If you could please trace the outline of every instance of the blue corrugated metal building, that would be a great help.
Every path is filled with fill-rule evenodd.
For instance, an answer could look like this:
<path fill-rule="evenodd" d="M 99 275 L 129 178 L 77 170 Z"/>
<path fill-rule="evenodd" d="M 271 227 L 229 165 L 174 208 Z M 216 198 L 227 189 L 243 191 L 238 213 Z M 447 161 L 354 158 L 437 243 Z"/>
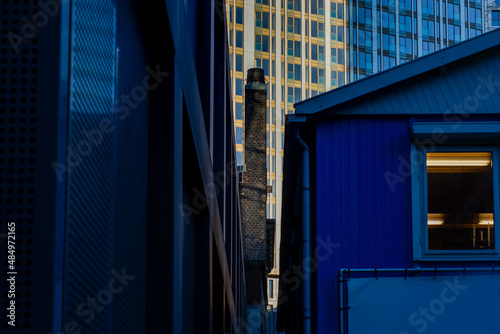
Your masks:
<path fill-rule="evenodd" d="M 296 104 L 296 114 L 287 116 L 285 145 L 280 288 L 278 315 L 278 330 L 286 329 L 287 334 L 303 333 L 309 312 L 303 303 L 310 299 L 311 333 L 422 333 L 434 333 L 445 328 L 444 332 L 465 333 L 469 325 L 458 320 L 452 325 L 445 318 L 452 315 L 458 319 L 472 308 L 488 308 L 488 319 L 474 324 L 475 332 L 496 333 L 500 330 L 500 314 L 489 315 L 489 310 L 500 307 L 500 298 L 488 296 L 498 295 L 498 279 L 486 284 L 469 281 L 469 291 L 480 285 L 487 290 L 470 297 L 472 306 L 447 303 L 450 299 L 430 296 L 430 314 L 428 319 L 417 314 L 403 312 L 401 317 L 387 316 L 381 326 L 367 315 L 377 313 L 377 308 L 399 305 L 417 309 L 423 302 L 417 294 L 401 303 L 397 298 L 411 291 L 420 291 L 423 297 L 436 286 L 419 290 L 410 284 L 420 284 L 430 277 L 435 280 L 429 284 L 448 284 L 455 277 L 496 277 L 500 259 L 499 230 L 495 225 L 500 208 L 500 172 L 498 156 L 500 133 L 500 31 L 494 31 Z M 382 285 L 389 275 L 394 280 L 382 295 Z M 310 296 L 305 290 L 310 275 Z M 464 292 L 457 300 L 468 298 Z M 303 230 L 309 219 L 309 231 Z"/>

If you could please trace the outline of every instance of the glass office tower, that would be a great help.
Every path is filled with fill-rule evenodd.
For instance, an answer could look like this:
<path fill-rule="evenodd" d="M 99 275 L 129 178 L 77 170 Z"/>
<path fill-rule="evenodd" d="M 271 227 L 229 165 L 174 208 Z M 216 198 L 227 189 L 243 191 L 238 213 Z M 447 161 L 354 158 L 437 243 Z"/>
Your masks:
<path fill-rule="evenodd" d="M 267 125 L 268 185 L 272 186 L 272 192 L 268 194 L 267 213 L 269 219 L 276 219 L 275 268 L 272 273 L 277 275 L 278 269 L 281 217 L 281 193 L 284 128 L 285 115 L 294 112 L 293 103 L 389 68 L 482 33 L 484 29 L 483 6 L 482 1 L 454 0 L 371 0 L 365 1 L 321 0 L 226 0 L 229 29 L 230 56 L 238 165 L 244 164 L 243 144 L 244 100 L 244 79 L 247 69 L 257 67 L 264 68 L 268 90 L 267 113 Z M 277 297 L 277 281 L 273 286 L 274 291 L 272 300 Z M 490 2 L 499 0 L 484 0 Z"/>

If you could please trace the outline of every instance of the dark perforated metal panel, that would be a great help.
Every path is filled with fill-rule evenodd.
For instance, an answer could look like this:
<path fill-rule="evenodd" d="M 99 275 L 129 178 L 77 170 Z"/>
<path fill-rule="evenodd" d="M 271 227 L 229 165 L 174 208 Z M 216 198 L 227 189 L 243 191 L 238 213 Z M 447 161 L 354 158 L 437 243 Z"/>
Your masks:
<path fill-rule="evenodd" d="M 71 167 L 66 174 L 66 204 L 62 305 L 62 330 L 76 324 L 82 333 L 145 333 L 145 266 L 146 260 L 148 93 L 135 100 L 146 75 L 146 57 L 135 10 L 128 1 L 121 1 L 118 6 L 111 0 L 74 0 L 71 5 L 69 106 L 67 142 L 68 152 L 66 165 Z M 31 18 L 39 8 L 38 1 L 1 0 L 0 89 L 0 249 L 2 263 L 6 262 L 5 241 L 6 221 L 15 221 L 17 230 L 16 269 L 18 273 L 16 285 L 17 327 L 7 329 L 3 320 L 1 333 L 37 333 L 30 319 L 36 318 L 31 309 L 33 254 L 33 247 L 44 248 L 41 228 L 47 234 L 52 234 L 53 221 L 35 222 L 35 209 L 45 192 L 39 187 L 35 189 L 35 163 L 50 169 L 50 161 L 41 163 L 34 145 L 47 145 L 46 138 L 40 137 L 40 129 L 35 126 L 48 111 L 40 108 L 43 95 L 37 90 L 39 65 L 38 38 L 32 38 L 14 53 L 7 35 L 10 31 L 21 35 L 22 16 Z M 115 276 L 123 270 L 134 278 L 125 285 Z M 5 270 L 1 269 L 0 276 L 3 283 L 2 307 L 6 306 Z M 39 304 L 46 303 L 48 310 L 42 311 L 50 317 L 52 301 L 43 299 Z M 53 210 L 51 198 L 44 198 L 49 210 Z M 43 256 L 50 263 L 53 254 L 49 251 Z M 121 96 L 132 96 L 130 106 Z M 54 57 L 43 61 L 59 61 L 54 51 Z M 123 107 L 128 106 L 126 118 Z M 2 317 L 7 316 L 3 307 Z M 58 311 L 54 319 L 60 318 Z"/>
<path fill-rule="evenodd" d="M 72 2 L 72 17 L 70 73 L 70 89 L 68 155 L 69 164 L 74 166 L 67 179 L 67 204 L 65 254 L 65 269 L 63 297 L 63 324 L 74 321 L 84 333 L 111 333 L 111 321 L 114 304 L 107 293 L 98 295 L 101 290 L 106 289 L 112 276 L 111 271 L 114 267 L 113 258 L 113 225 L 115 188 L 113 180 L 115 135 L 113 131 L 105 133 L 114 126 L 115 120 L 113 110 L 115 75 L 115 4 L 109 0 L 77 0 Z M 96 306 L 92 306 L 92 298 Z"/>
<path fill-rule="evenodd" d="M 37 113 L 37 101 L 36 97 L 37 87 L 38 63 L 36 57 L 38 50 L 38 41 L 36 37 L 32 39 L 15 53 L 8 37 L 9 32 L 21 35 L 22 17 L 32 17 L 35 11 L 35 1 L 2 0 L 0 10 L 1 14 L 0 21 L 0 174 L 0 243 L 1 265 L 0 278 L 2 285 L 2 333 L 33 333 L 31 322 L 32 264 L 33 236 L 35 228 L 34 217 L 35 190 L 34 189 L 36 129 Z M 8 326 L 6 319 L 7 293 L 6 274 L 7 248 L 5 235 L 9 220 L 16 223 L 16 327 Z"/>

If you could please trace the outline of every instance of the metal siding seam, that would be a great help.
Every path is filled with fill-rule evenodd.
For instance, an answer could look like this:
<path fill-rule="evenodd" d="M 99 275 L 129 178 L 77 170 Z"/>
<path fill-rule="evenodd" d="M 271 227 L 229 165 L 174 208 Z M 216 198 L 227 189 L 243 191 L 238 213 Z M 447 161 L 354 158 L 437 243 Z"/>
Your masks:
<path fill-rule="evenodd" d="M 443 94 L 441 90 L 441 86 L 439 83 L 440 77 L 434 77 L 430 79 L 425 81 L 425 83 L 430 91 L 432 91 L 435 97 L 436 103 L 436 107 L 437 108 L 433 109 L 433 113 L 440 113 L 444 112 L 447 108 L 446 104 L 443 98 L 442 97 Z"/>
<path fill-rule="evenodd" d="M 399 249 L 404 249 L 405 245 L 404 243 L 402 227 L 405 222 L 402 219 L 402 207 L 404 204 L 404 199 L 399 193 L 403 190 L 406 185 L 406 179 L 405 182 L 399 186 L 394 194 L 394 206 L 393 223 L 393 227 L 395 234 L 395 239 L 393 245 L 397 245 Z M 393 121 L 393 138 L 395 145 L 395 151 L 393 156 L 394 162 L 394 167 L 399 166 L 399 161 L 398 157 L 402 156 L 402 143 L 408 138 L 404 138 L 403 133 L 401 130 L 401 125 L 405 123 L 398 119 Z M 402 252 L 396 251 L 395 263 L 399 265 L 403 265 Z M 399 175 L 399 167 L 394 169 L 394 172 Z"/>
<path fill-rule="evenodd" d="M 378 160 L 377 151 L 377 145 L 375 133 L 376 124 L 374 119 L 368 119 L 367 122 L 366 136 L 367 146 L 367 190 L 368 198 L 367 196 L 368 203 L 367 210 L 370 214 L 368 221 L 368 226 L 367 230 L 368 234 L 368 262 L 370 266 L 377 267 L 377 226 L 376 207 L 377 209 L 376 200 L 377 196 L 376 187 L 376 161 Z"/>
<path fill-rule="evenodd" d="M 329 167 L 328 160 L 332 153 L 327 150 L 326 144 L 331 142 L 327 125 L 326 121 L 325 123 L 318 124 L 316 131 L 316 152 L 319 152 L 316 156 L 316 183 L 317 201 L 316 205 L 317 219 L 316 223 L 317 239 L 327 234 L 332 220 L 327 218 L 329 213 L 328 208 L 330 208 L 328 194 L 328 189 L 334 190 L 328 184 L 328 178 L 331 177 L 331 172 L 328 173 Z M 323 292 L 327 285 L 327 267 L 323 262 L 318 264 L 317 275 L 317 322 L 318 332 L 321 327 L 319 323 L 328 321 L 326 304 L 328 299 Z"/>
<path fill-rule="evenodd" d="M 491 58 L 487 59 L 483 62 L 478 64 L 485 67 L 485 72 L 486 76 L 491 75 L 492 81 L 496 82 L 500 82 L 500 57 L 496 56 L 495 61 Z M 500 90 L 499 86 L 496 86 L 495 92 L 489 91 L 490 95 L 489 99 L 483 100 L 486 107 L 486 113 L 496 113 L 500 112 Z M 482 76 L 486 81 L 485 75 Z M 490 104 L 491 110 L 487 105 Z"/>
<path fill-rule="evenodd" d="M 332 214 L 333 234 L 332 238 L 334 242 L 340 242 L 340 249 L 332 254 L 333 262 L 334 276 L 337 272 L 336 268 L 342 265 L 344 256 L 344 249 L 348 246 L 344 242 L 344 238 L 342 234 L 343 230 L 342 209 L 342 165 L 342 142 L 341 144 L 342 131 L 341 120 L 337 119 L 331 123 L 332 139 L 332 172 L 333 188 L 332 197 L 333 203 L 331 210 Z M 334 330 L 334 326 L 327 320 L 328 325 L 324 333 L 332 333 Z M 334 309 L 337 305 L 332 297 L 331 303 L 334 305 Z M 334 318 L 338 320 L 338 313 L 334 311 Z M 334 294 L 338 287 L 336 284 L 333 288 Z M 336 279 L 335 275 L 332 279 Z"/>
<path fill-rule="evenodd" d="M 341 126 L 340 132 L 341 136 L 340 141 L 341 144 L 340 149 L 340 154 L 341 168 L 339 173 L 341 177 L 340 181 L 342 194 L 341 198 L 342 216 L 341 222 L 342 230 L 341 232 L 342 236 L 342 244 L 345 249 L 351 249 L 350 236 L 350 211 L 349 200 L 350 196 L 349 187 L 349 173 L 350 169 L 349 162 L 349 132 L 348 121 L 343 119 L 339 121 Z M 352 265 L 350 257 L 350 253 L 346 251 L 342 253 L 343 259 L 342 263 L 350 268 Z"/>
<path fill-rule="evenodd" d="M 417 98 L 421 101 L 425 101 L 426 107 L 423 111 L 424 114 L 430 113 L 434 113 L 434 109 L 432 108 L 433 102 L 429 99 L 433 97 L 432 92 L 430 92 L 426 91 L 424 86 L 420 80 L 415 83 L 416 90 L 417 88 L 419 95 L 420 93 L 420 98 Z"/>
<path fill-rule="evenodd" d="M 360 253 L 359 244 L 360 243 L 359 236 L 358 204 L 359 200 L 358 191 L 358 173 L 359 169 L 357 156 L 358 157 L 357 118 L 352 118 L 348 120 L 349 132 L 349 199 L 348 205 L 350 212 L 350 220 L 351 253 L 350 251 L 351 259 L 351 266 L 359 266 Z"/>
<path fill-rule="evenodd" d="M 346 262 L 343 260 L 344 256 L 344 249 L 348 250 L 348 245 L 343 242 L 343 224 L 342 213 L 343 209 L 342 200 L 342 155 L 342 145 L 341 141 L 342 135 L 342 128 L 340 120 L 338 119 L 331 123 L 332 139 L 332 165 L 333 167 L 331 172 L 333 181 L 332 196 L 333 204 L 331 209 L 332 213 L 333 234 L 332 238 L 334 242 L 340 242 L 340 250 L 333 252 L 333 257 L 334 276 L 337 272 L 337 269 L 343 266 Z M 323 333 L 328 334 L 334 332 L 334 325 L 326 319 L 327 325 Z M 332 295 L 330 303 L 337 307 L 335 300 Z M 338 312 L 334 312 L 334 319 L 337 319 L 338 324 Z M 337 292 L 338 286 L 336 283 L 332 291 Z M 337 279 L 335 275 L 333 279 Z"/>
<path fill-rule="evenodd" d="M 402 87 L 401 91 L 397 94 L 399 102 L 400 103 L 401 113 L 407 113 L 411 110 L 411 106 L 408 101 L 407 96 L 407 89 L 406 87 Z"/>
<path fill-rule="evenodd" d="M 386 242 L 383 244 L 386 250 L 387 261 L 386 265 L 390 266 L 394 261 L 394 256 L 392 249 L 396 242 L 393 228 L 394 220 L 394 193 L 387 185 L 384 189 L 385 195 L 385 200 L 384 204 L 385 212 L 385 220 L 384 229 L 387 236 Z M 384 131 L 384 145 L 385 149 L 384 154 L 384 170 L 397 174 L 397 170 L 394 169 L 394 135 L 392 127 L 393 118 L 386 120 L 383 125 Z"/>
<path fill-rule="evenodd" d="M 447 85 L 450 89 L 451 95 L 453 99 L 453 104 L 460 105 L 463 101 L 462 97 L 459 92 L 459 87 L 454 76 L 452 76 L 448 71 L 443 77 L 447 84 Z M 451 103 L 449 106 L 452 107 Z"/>
<path fill-rule="evenodd" d="M 385 221 L 385 212 L 384 208 L 385 204 L 385 192 L 387 185 L 383 176 L 385 171 L 384 166 L 384 161 L 382 157 L 384 157 L 386 144 L 384 140 L 384 125 L 385 119 L 375 120 L 375 131 L 376 143 L 378 143 L 377 149 L 376 151 L 379 157 L 375 162 L 375 177 L 377 181 L 376 190 L 377 197 L 376 198 L 377 236 L 377 266 L 380 267 L 386 266 L 386 254 L 384 245 L 386 244 Z"/>
<path fill-rule="evenodd" d="M 358 127 L 358 164 L 359 168 L 358 173 L 358 195 L 359 203 L 358 207 L 359 215 L 359 222 L 360 258 L 360 266 L 363 267 L 369 264 L 369 253 L 370 240 L 368 232 L 368 208 L 367 187 L 368 179 L 367 175 L 368 171 L 367 155 L 367 145 L 368 141 L 367 134 L 367 119 L 358 119 L 357 123 Z"/>

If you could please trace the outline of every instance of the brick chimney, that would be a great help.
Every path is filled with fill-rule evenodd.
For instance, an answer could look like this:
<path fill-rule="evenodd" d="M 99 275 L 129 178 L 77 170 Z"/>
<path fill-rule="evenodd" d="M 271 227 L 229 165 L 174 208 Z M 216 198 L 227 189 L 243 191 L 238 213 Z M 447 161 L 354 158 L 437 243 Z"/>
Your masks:
<path fill-rule="evenodd" d="M 266 212 L 267 182 L 266 157 L 266 111 L 267 89 L 263 70 L 259 68 L 252 68 L 247 71 L 247 83 L 245 87 L 245 140 L 244 144 L 246 172 L 244 174 L 243 181 L 240 185 L 240 192 L 244 247 L 244 259 L 248 264 L 265 265 L 266 259 Z"/>

